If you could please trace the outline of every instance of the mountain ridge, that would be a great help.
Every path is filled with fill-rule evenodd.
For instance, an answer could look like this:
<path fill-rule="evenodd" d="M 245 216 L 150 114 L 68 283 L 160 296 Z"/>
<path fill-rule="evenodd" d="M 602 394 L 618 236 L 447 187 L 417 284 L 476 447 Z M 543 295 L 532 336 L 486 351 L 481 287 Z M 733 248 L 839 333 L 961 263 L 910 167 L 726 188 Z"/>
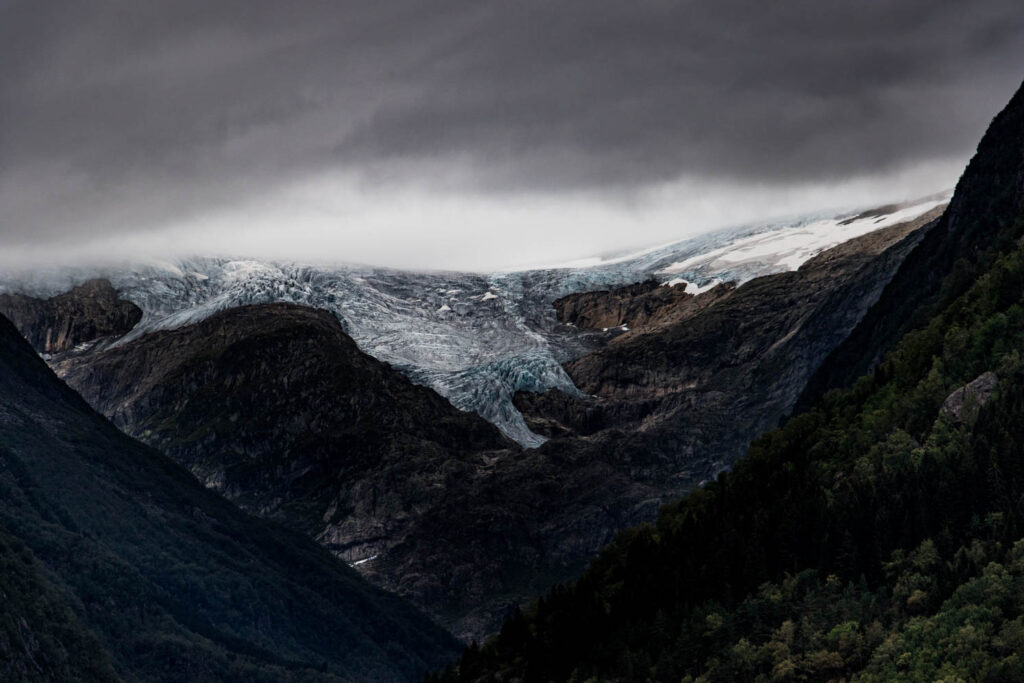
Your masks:
<path fill-rule="evenodd" d="M 290 531 L 243 514 L 162 455 L 126 437 L 58 379 L 6 318 L 0 317 L 0 526 L 16 543 L 5 543 L 3 564 L 13 551 L 41 564 L 42 585 L 54 587 L 48 594 L 74 613 L 86 638 L 101 642 L 103 648 L 87 669 L 111 677 L 104 651 L 118 676 L 135 680 L 179 680 L 185 672 L 193 680 L 413 680 L 455 644 L 448 635 L 399 599 L 369 586 L 322 549 Z M 4 602 L 4 624 L 35 623 L 30 632 L 45 634 L 61 613 L 48 610 L 41 619 L 34 603 Z M 15 674 L 28 680 L 39 678 L 30 666 L 14 664 Z M 64 675 L 77 678 L 74 670 L 65 668 Z"/>
<path fill-rule="evenodd" d="M 652 278 L 662 282 L 687 281 L 687 287 L 699 289 L 716 282 L 744 282 L 763 275 L 792 271 L 813 255 L 852 237 L 914 218 L 943 202 L 942 197 L 925 197 L 877 216 L 877 210 L 812 215 L 766 224 L 749 225 L 706 234 L 589 267 L 494 273 L 415 273 L 368 267 L 334 267 L 225 258 L 200 258 L 98 267 L 43 269 L 0 277 L 0 291 L 42 298 L 57 296 L 91 278 L 107 278 L 118 293 L 143 310 L 142 321 L 114 343 L 125 343 L 147 332 L 192 324 L 224 308 L 257 303 L 291 302 L 332 311 L 361 349 L 399 369 L 417 383 L 429 386 L 462 410 L 473 410 L 526 447 L 537 447 L 545 439 L 530 431 L 514 406 L 514 392 L 557 389 L 570 394 L 576 391 L 561 364 L 602 346 L 617 330 L 584 334 L 559 322 L 550 302 L 565 295 L 620 286 Z"/>

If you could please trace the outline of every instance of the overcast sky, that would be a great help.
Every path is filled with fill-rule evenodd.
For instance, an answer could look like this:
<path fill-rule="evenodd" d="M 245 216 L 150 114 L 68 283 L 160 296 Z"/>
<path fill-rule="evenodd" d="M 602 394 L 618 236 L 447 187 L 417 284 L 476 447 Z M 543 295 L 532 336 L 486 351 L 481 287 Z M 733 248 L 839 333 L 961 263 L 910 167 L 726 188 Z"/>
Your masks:
<path fill-rule="evenodd" d="M 940 1 L 716 0 L 556 0 L 112 1 L 0 0 L 0 264 L 212 253 L 414 267 L 487 269 L 556 261 L 664 241 L 720 227 L 841 206 L 868 206 L 952 187 L 989 121 L 1024 79 L 1024 9 L 1019 0 Z"/>

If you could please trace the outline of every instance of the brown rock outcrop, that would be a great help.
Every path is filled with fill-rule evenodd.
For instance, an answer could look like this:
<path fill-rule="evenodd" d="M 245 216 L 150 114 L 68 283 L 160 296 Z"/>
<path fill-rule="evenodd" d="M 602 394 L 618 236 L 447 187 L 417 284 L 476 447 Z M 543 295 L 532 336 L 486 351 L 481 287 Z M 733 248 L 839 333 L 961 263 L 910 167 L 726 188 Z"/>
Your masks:
<path fill-rule="evenodd" d="M 7 317 L 39 353 L 52 355 L 72 351 L 77 345 L 105 338 L 119 337 L 130 331 L 142 318 L 142 311 L 134 304 L 120 298 L 110 282 L 104 279 L 92 279 L 62 294 L 46 299 L 37 298 L 18 294 L 0 294 L 0 312 Z"/>

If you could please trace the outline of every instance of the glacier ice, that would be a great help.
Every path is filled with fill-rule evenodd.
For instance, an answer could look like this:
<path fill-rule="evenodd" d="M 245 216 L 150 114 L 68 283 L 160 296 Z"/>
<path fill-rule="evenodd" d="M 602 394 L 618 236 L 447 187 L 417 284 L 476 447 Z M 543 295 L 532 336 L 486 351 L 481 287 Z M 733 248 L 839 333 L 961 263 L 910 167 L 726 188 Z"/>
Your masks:
<path fill-rule="evenodd" d="M 218 311 L 247 304 L 289 302 L 330 310 L 363 351 L 398 368 L 415 382 L 430 386 L 460 409 L 475 411 L 524 446 L 535 447 L 545 440 L 531 432 L 511 401 L 515 391 L 541 392 L 552 388 L 579 393 L 560 364 L 595 348 L 624 329 L 616 328 L 601 332 L 576 329 L 558 322 L 551 302 L 570 293 L 610 288 L 654 278 L 668 285 L 686 284 L 686 292 L 699 293 L 725 281 L 743 282 L 762 275 L 793 269 L 820 251 L 865 232 L 919 216 L 944 200 L 931 198 L 883 214 L 820 216 L 721 231 L 605 261 L 594 259 L 563 267 L 504 273 L 421 273 L 347 265 L 329 266 L 219 258 L 162 259 L 111 267 L 53 268 L 0 276 L 0 292 L 19 292 L 36 296 L 53 296 L 93 277 L 104 277 L 145 312 L 138 326 L 116 343 L 125 343 L 153 330 L 174 328 L 196 322 Z"/>

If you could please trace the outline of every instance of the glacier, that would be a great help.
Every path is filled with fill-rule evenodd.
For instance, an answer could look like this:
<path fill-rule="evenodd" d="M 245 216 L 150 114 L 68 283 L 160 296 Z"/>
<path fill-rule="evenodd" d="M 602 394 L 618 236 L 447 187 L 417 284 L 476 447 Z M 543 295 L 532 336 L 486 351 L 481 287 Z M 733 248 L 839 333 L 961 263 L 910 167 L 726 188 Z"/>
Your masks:
<path fill-rule="evenodd" d="M 0 291 L 49 298 L 91 278 L 103 277 L 144 312 L 140 324 L 114 344 L 123 344 L 149 332 L 192 324 L 224 309 L 248 304 L 288 302 L 330 310 L 363 351 L 399 369 L 413 381 L 433 388 L 459 409 L 475 411 L 525 447 L 538 447 L 545 439 L 531 432 L 511 401 L 516 391 L 542 392 L 554 388 L 573 394 L 579 393 L 561 364 L 604 344 L 624 329 L 582 330 L 558 322 L 551 303 L 568 294 L 616 287 L 655 278 L 667 286 L 685 285 L 687 291 L 697 295 L 724 281 L 741 284 L 755 277 L 793 269 L 825 249 L 862 234 L 917 217 L 949 200 L 945 194 L 882 210 L 823 215 L 720 231 L 610 259 L 594 259 L 539 269 L 493 273 L 417 272 L 352 265 L 321 265 L 205 257 L 143 261 L 107 267 L 47 268 L 0 274 Z"/>

